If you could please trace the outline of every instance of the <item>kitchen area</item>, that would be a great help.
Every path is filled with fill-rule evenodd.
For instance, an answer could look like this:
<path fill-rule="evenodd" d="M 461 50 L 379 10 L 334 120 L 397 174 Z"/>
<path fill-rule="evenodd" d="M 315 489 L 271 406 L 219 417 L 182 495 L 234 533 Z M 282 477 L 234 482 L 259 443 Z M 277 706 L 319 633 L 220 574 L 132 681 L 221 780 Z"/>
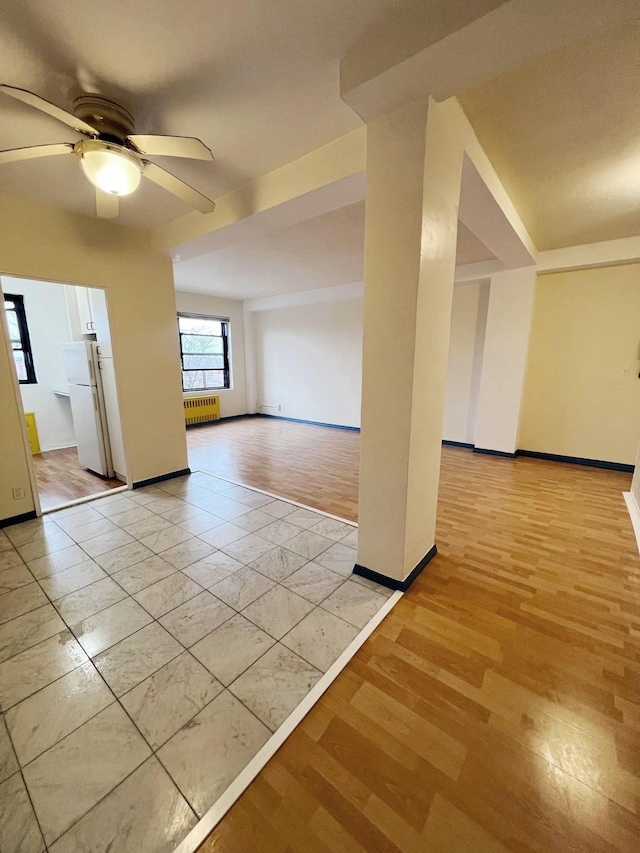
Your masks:
<path fill-rule="evenodd" d="M 106 296 L 104 290 L 40 281 L 2 276 L 3 301 L 40 500 L 44 512 L 76 500 L 107 492 L 126 484 L 126 469 L 111 345 Z"/>

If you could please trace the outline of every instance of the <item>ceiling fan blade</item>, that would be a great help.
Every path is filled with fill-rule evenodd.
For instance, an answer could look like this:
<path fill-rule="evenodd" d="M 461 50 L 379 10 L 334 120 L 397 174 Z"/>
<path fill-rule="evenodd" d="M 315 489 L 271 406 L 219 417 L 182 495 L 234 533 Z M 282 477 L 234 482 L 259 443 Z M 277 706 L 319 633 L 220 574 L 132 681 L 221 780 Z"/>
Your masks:
<path fill-rule="evenodd" d="M 98 131 L 86 122 L 76 117 L 71 113 L 55 105 L 35 94 L 26 90 L 10 86 L 5 84 L 0 84 L 0 90 L 6 94 L 46 113 L 71 127 L 75 130 L 93 137 L 98 135 Z"/>
<path fill-rule="evenodd" d="M 59 143 L 6 150 L 0 152 L 0 165 L 11 162 L 15 162 L 35 158 L 53 156 L 68 153 L 73 153 L 74 147 L 72 143 Z"/>
<path fill-rule="evenodd" d="M 143 155 L 154 156 L 168 156 L 211 161 L 214 159 L 211 150 L 200 140 L 193 137 L 187 137 L 133 134 L 127 137 L 128 141 Z"/>
<path fill-rule="evenodd" d="M 117 217 L 119 213 L 119 200 L 118 196 L 96 189 L 96 215 L 101 218 L 111 219 Z"/>
<path fill-rule="evenodd" d="M 215 203 L 211 200 L 188 185 L 170 173 L 150 162 L 145 162 L 143 175 L 158 185 L 165 189 L 179 198 L 189 205 L 204 213 L 209 213 L 213 211 L 215 207 Z"/>

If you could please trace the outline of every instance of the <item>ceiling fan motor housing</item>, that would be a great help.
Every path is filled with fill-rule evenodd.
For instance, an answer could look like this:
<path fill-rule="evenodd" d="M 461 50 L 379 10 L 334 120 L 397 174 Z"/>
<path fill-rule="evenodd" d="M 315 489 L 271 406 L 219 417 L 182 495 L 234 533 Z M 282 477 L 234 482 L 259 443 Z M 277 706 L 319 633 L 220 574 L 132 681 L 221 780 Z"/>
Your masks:
<path fill-rule="evenodd" d="M 89 124 L 97 130 L 102 138 L 124 144 L 126 137 L 134 132 L 134 118 L 125 108 L 114 102 L 97 95 L 84 95 L 75 99 L 73 103 L 73 114 Z"/>

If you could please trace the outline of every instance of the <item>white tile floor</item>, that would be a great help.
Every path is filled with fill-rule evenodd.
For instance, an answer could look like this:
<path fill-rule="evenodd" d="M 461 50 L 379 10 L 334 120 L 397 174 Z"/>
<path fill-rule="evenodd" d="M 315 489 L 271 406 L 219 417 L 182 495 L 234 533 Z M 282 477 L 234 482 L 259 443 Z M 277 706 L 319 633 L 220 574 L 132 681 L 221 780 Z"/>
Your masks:
<path fill-rule="evenodd" d="M 384 603 L 390 592 L 350 574 L 356 558 L 357 528 L 200 472 L 153 487 L 113 495 L 0 531 L 0 850 L 24 853 L 95 853 L 101 851 L 169 853 L 224 791 Z"/>

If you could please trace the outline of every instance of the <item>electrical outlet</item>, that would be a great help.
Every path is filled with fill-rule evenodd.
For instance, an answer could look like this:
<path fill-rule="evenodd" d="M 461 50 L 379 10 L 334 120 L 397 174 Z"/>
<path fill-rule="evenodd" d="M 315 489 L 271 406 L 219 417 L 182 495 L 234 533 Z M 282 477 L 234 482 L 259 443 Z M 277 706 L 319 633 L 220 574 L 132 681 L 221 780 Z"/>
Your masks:
<path fill-rule="evenodd" d="M 22 487 L 14 487 L 12 491 L 13 491 L 13 500 L 20 500 L 25 498 L 25 489 Z"/>

